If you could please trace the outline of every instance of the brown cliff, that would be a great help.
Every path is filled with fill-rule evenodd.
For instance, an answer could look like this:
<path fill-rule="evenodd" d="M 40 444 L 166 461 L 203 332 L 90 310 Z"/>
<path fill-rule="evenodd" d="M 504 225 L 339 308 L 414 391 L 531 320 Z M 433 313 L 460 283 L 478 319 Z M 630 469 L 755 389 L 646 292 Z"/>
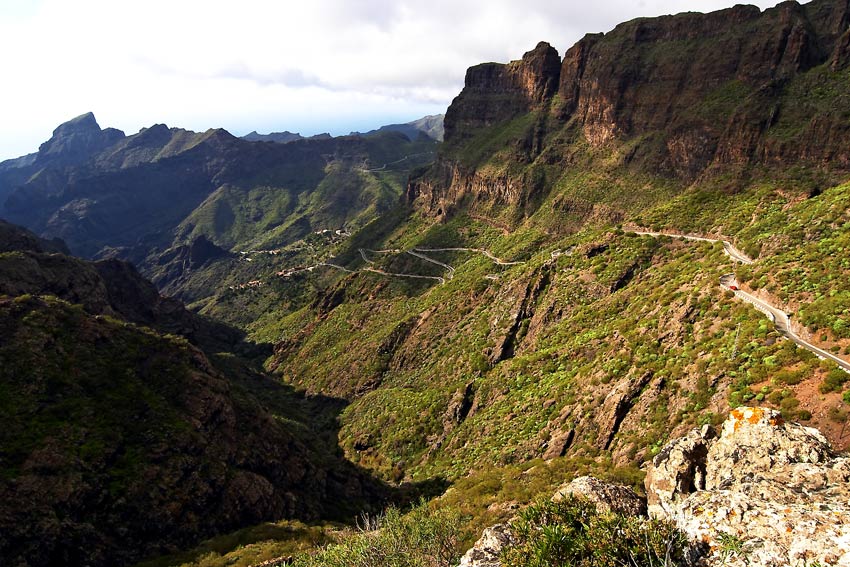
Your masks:
<path fill-rule="evenodd" d="M 449 108 L 444 119 L 445 139 L 456 141 L 469 135 L 476 129 L 489 126 L 527 112 L 551 98 L 557 91 L 560 68 L 560 59 L 557 51 L 547 43 L 541 41 L 535 49 L 526 53 L 521 60 L 506 64 L 486 63 L 472 67 L 467 71 L 464 89 Z"/>
<path fill-rule="evenodd" d="M 802 5 L 790 0 L 761 13 L 755 6 L 739 6 L 707 14 L 691 13 L 629 21 L 604 34 L 589 34 L 567 51 L 558 71 L 554 67 L 555 50 L 543 43 L 519 60 L 506 65 L 486 64 L 469 69 L 463 90 L 446 114 L 446 146 L 441 161 L 408 187 L 408 199 L 430 213 L 440 215 L 462 201 L 525 206 L 538 193 L 556 186 L 557 177 L 571 167 L 594 167 L 593 156 L 615 153 L 624 168 L 689 184 L 719 174 L 759 169 L 775 171 L 801 165 L 831 172 L 850 170 L 850 120 L 847 115 L 850 53 L 850 7 L 847 0 L 818 0 Z M 469 192 L 472 185 L 484 185 L 484 193 Z M 575 159 L 577 154 L 591 155 L 590 162 Z M 546 176 L 531 169 L 547 170 Z"/>

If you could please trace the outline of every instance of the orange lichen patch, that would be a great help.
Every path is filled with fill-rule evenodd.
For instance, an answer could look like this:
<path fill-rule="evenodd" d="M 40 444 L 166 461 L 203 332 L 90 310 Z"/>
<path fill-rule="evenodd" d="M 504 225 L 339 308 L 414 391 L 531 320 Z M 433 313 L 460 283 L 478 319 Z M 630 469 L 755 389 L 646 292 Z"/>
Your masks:
<path fill-rule="evenodd" d="M 765 413 L 762 408 L 751 408 L 749 411 L 750 415 L 747 417 L 747 421 L 751 424 L 756 424 L 760 422 L 764 417 Z"/>
<path fill-rule="evenodd" d="M 744 422 L 755 425 L 765 420 L 768 414 L 763 408 L 755 407 L 753 408 L 735 409 L 730 412 L 734 425 L 734 430 L 737 431 Z M 770 426 L 779 426 L 785 424 L 781 416 L 772 414 L 766 421 Z"/>
<path fill-rule="evenodd" d="M 744 418 L 744 413 L 736 409 L 732 410 L 730 414 L 734 421 L 734 431 L 737 432 Z"/>

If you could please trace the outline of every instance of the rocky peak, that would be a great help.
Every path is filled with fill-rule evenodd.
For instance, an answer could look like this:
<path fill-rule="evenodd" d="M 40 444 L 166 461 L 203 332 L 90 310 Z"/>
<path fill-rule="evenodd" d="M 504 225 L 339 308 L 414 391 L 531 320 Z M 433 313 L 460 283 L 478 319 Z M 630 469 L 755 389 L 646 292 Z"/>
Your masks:
<path fill-rule="evenodd" d="M 75 134 L 95 133 L 102 131 L 97 122 L 93 112 L 88 112 L 59 125 L 53 132 L 53 138 L 64 137 Z"/>
<path fill-rule="evenodd" d="M 508 68 L 514 75 L 516 80 L 523 89 L 528 101 L 538 103 L 552 96 L 557 91 L 561 62 L 558 51 L 545 42 L 540 42 L 534 49 L 524 54 L 521 61 L 511 63 Z"/>
<path fill-rule="evenodd" d="M 467 71 L 464 88 L 449 108 L 444 119 L 445 137 L 446 142 L 456 141 L 469 135 L 475 129 L 488 126 L 526 112 L 552 97 L 557 90 L 560 72 L 560 58 L 557 51 L 546 42 L 540 42 L 534 49 L 524 54 L 523 59 L 506 64 L 487 63 L 472 67 Z"/>
<path fill-rule="evenodd" d="M 51 138 L 40 146 L 37 161 L 43 165 L 68 165 L 82 163 L 98 152 L 115 143 L 124 137 L 124 133 L 120 130 L 109 128 L 102 130 L 95 119 L 93 113 L 89 112 L 62 124 L 55 129 Z"/>

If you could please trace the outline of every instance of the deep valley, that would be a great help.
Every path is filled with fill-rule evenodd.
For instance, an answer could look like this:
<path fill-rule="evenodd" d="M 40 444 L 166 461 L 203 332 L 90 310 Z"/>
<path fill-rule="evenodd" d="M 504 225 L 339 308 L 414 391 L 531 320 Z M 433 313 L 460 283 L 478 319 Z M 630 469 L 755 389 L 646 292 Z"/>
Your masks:
<path fill-rule="evenodd" d="M 636 565 L 745 565 L 843 565 L 850 557 L 846 495 L 850 480 L 850 145 L 850 5 L 847 0 L 816 0 L 760 10 L 752 6 L 629 21 L 604 34 L 589 34 L 562 54 L 544 41 L 513 62 L 472 66 L 441 124 L 439 116 L 340 137 L 253 133 L 240 139 L 221 129 L 199 133 L 157 124 L 129 137 L 86 114 L 59 126 L 37 153 L 0 163 L 0 373 L 0 561 L 14 566 L 80 565 L 385 565 L 453 566 L 487 526 L 513 521 L 507 532 L 494 528 L 502 565 L 621 565 L 629 556 Z M 530 562 L 546 525 L 569 525 L 576 514 L 604 535 L 616 529 L 661 538 L 645 559 L 588 536 L 588 548 L 606 552 Z M 570 499 L 549 503 L 556 489 L 585 474 L 637 490 L 652 519 L 615 522 Z M 793 556 L 805 536 L 751 536 L 715 519 L 700 525 L 696 510 L 712 504 L 739 514 L 786 509 L 820 546 Z M 792 490 L 811 491 L 834 515 L 810 516 Z M 663 563 L 653 554 L 673 540 L 682 554 Z M 466 567 L 495 564 L 464 558 Z"/>

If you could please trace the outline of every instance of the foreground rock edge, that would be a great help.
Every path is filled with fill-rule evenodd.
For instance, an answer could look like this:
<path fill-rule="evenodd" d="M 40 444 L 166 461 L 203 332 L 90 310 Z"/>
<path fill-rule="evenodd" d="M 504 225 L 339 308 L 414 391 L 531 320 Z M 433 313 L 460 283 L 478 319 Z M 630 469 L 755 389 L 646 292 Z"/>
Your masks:
<path fill-rule="evenodd" d="M 758 407 L 740 407 L 732 411 L 718 432 L 707 425 L 667 444 L 649 466 L 645 482 L 647 503 L 630 489 L 590 477 L 580 477 L 560 487 L 552 498 L 557 500 L 571 495 L 594 502 L 599 510 L 629 516 L 642 516 L 648 507 L 649 518 L 673 522 L 694 543 L 707 551 L 696 564 L 705 567 L 731 566 L 772 567 L 803 565 L 850 565 L 850 458 L 835 453 L 819 430 L 785 422 L 779 411 Z M 516 542 L 511 530 L 512 521 L 485 528 L 482 536 L 460 561 L 458 567 L 501 567 L 501 553 Z"/>

